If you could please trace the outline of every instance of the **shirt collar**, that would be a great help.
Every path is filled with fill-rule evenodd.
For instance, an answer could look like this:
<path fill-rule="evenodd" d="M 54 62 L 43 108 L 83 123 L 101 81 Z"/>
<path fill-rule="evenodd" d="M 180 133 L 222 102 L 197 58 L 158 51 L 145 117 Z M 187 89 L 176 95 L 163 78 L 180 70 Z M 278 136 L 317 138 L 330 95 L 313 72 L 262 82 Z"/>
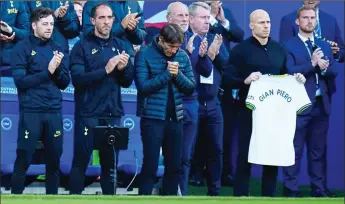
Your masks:
<path fill-rule="evenodd" d="M 299 33 L 298 34 L 299 38 L 305 43 L 308 39 L 309 41 L 309 39 L 303 36 Z M 316 42 L 314 40 L 314 36 L 313 34 L 310 38 L 311 41 L 314 42 Z"/>

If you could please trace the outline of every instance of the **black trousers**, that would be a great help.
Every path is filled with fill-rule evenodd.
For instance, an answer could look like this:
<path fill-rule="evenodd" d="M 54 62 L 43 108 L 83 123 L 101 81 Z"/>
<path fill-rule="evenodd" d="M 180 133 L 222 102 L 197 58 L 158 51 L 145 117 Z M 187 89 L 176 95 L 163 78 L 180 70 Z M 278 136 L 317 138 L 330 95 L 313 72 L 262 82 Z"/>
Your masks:
<path fill-rule="evenodd" d="M 225 91 L 222 104 L 222 109 L 224 120 L 223 144 L 223 168 L 222 173 L 224 177 L 228 176 L 232 176 L 233 178 L 233 161 L 232 157 L 235 152 L 233 151 L 232 147 L 233 143 L 233 139 L 235 135 L 238 122 L 237 123 L 238 117 L 238 101 L 233 99 L 232 100 L 232 96 L 226 96 Z M 232 90 L 228 90 L 231 91 L 226 95 L 230 95 Z"/>
<path fill-rule="evenodd" d="M 94 138 L 93 129 L 95 126 L 120 125 L 120 118 L 106 118 L 102 119 L 98 118 L 76 118 L 76 122 L 74 138 L 74 154 L 72 164 L 72 168 L 70 174 L 69 186 L 70 190 L 70 194 L 81 194 L 84 189 L 85 174 L 90 160 L 90 157 L 94 149 Z M 99 153 L 101 169 L 101 180 L 100 182 L 101 186 L 103 195 L 114 195 L 116 190 L 116 178 L 114 178 L 115 159 L 114 155 L 116 155 L 116 161 L 118 161 L 118 155 L 119 151 L 110 146 L 106 145 L 100 145 Z"/>
<path fill-rule="evenodd" d="M 160 152 L 160 147 L 162 146 L 165 170 L 164 172 L 163 183 L 161 194 L 164 195 L 177 195 L 177 193 L 180 175 L 180 169 L 183 145 L 183 121 L 158 120 L 142 118 L 140 123 L 142 143 L 143 145 L 143 163 L 140 176 L 139 195 L 151 195 L 158 167 Z"/>
<path fill-rule="evenodd" d="M 42 140 L 44 147 L 44 151 L 46 167 L 46 194 L 57 194 L 59 185 L 60 177 L 59 175 L 60 159 L 62 153 L 63 137 L 62 115 L 60 110 L 59 112 L 42 113 L 26 112 L 21 112 L 20 117 L 18 130 L 17 151 L 16 149 L 17 156 L 15 161 L 13 174 L 12 177 L 12 185 L 11 194 L 22 194 L 24 190 L 24 185 L 26 173 L 32 160 L 32 157 L 35 151 L 37 142 L 38 140 Z"/>

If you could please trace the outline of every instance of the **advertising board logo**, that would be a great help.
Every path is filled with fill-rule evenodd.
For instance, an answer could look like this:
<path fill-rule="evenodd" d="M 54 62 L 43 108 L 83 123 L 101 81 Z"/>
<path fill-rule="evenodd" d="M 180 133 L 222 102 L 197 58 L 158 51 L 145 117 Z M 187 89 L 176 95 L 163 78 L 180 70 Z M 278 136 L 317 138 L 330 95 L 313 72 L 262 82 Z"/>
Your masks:
<path fill-rule="evenodd" d="M 125 128 L 129 128 L 129 130 L 132 130 L 134 128 L 135 124 L 134 120 L 131 118 L 126 118 L 123 123 L 123 124 Z"/>
<path fill-rule="evenodd" d="M 12 126 L 12 122 L 10 118 L 6 117 L 4 117 L 3 119 L 2 117 L 1 123 L 1 127 L 5 130 L 10 130 Z"/>
<path fill-rule="evenodd" d="M 63 126 L 64 130 L 69 132 L 70 131 L 71 131 L 73 127 L 73 123 L 71 119 L 67 118 L 66 117 L 63 121 Z"/>

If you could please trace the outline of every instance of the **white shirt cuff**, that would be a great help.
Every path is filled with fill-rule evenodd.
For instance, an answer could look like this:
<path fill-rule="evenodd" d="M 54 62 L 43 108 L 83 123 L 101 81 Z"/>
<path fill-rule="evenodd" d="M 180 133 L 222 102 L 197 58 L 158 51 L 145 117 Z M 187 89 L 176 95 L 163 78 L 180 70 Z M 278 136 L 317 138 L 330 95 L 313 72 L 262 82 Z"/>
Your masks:
<path fill-rule="evenodd" d="M 222 24 L 224 28 L 225 28 L 228 32 L 230 28 L 230 24 L 228 20 L 226 20 L 225 24 Z"/>
<path fill-rule="evenodd" d="M 327 71 L 327 67 L 325 70 L 321 71 L 321 74 L 324 75 L 325 75 Z"/>
<path fill-rule="evenodd" d="M 212 26 L 218 23 L 217 19 L 213 16 L 211 14 L 210 17 L 210 23 Z"/>

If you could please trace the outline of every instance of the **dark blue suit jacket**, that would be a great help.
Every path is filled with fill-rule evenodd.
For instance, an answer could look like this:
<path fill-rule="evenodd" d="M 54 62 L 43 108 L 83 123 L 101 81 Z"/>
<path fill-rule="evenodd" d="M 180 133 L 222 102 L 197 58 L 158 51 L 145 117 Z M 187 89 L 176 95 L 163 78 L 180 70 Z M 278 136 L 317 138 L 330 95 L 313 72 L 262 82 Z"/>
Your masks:
<path fill-rule="evenodd" d="M 289 74 L 300 73 L 304 75 L 306 79 L 305 87 L 309 97 L 312 102 L 315 100 L 316 90 L 316 78 L 315 73 L 319 72 L 319 85 L 323 99 L 324 106 L 326 114 L 329 114 L 330 112 L 331 97 L 335 91 L 335 78 L 338 74 L 332 70 L 332 65 L 334 61 L 330 45 L 326 42 L 315 38 L 315 44 L 322 49 L 324 55 L 329 57 L 330 64 L 326 72 L 323 74 L 320 73 L 320 69 L 317 67 L 313 67 L 311 62 L 311 58 L 308 52 L 307 48 L 304 43 L 299 37 L 300 36 L 295 36 L 283 44 L 287 54 L 286 59 L 286 67 Z M 310 106 L 307 110 L 302 113 L 302 115 L 310 113 L 311 109 Z"/>
<path fill-rule="evenodd" d="M 319 9 L 319 14 L 320 22 L 321 26 L 322 38 L 325 38 L 327 40 L 333 41 L 337 43 L 340 49 L 339 53 L 338 54 L 335 58 L 338 62 L 343 62 L 344 60 L 344 44 L 337 21 L 334 17 L 324 12 Z M 299 29 L 298 25 L 295 23 L 297 12 L 298 11 L 295 11 L 285 16 L 281 19 L 280 28 L 280 42 L 283 43 L 293 37 L 298 35 Z"/>
<path fill-rule="evenodd" d="M 210 31 L 208 32 L 215 34 L 221 34 L 223 37 L 223 42 L 228 52 L 230 52 L 230 42 L 234 42 L 238 43 L 243 41 L 244 37 L 244 32 L 242 28 L 238 25 L 236 20 L 229 9 L 223 7 L 224 11 L 225 18 L 229 21 L 230 27 L 229 31 L 225 29 L 223 25 L 219 22 L 216 24 L 212 26 L 210 24 Z"/>

